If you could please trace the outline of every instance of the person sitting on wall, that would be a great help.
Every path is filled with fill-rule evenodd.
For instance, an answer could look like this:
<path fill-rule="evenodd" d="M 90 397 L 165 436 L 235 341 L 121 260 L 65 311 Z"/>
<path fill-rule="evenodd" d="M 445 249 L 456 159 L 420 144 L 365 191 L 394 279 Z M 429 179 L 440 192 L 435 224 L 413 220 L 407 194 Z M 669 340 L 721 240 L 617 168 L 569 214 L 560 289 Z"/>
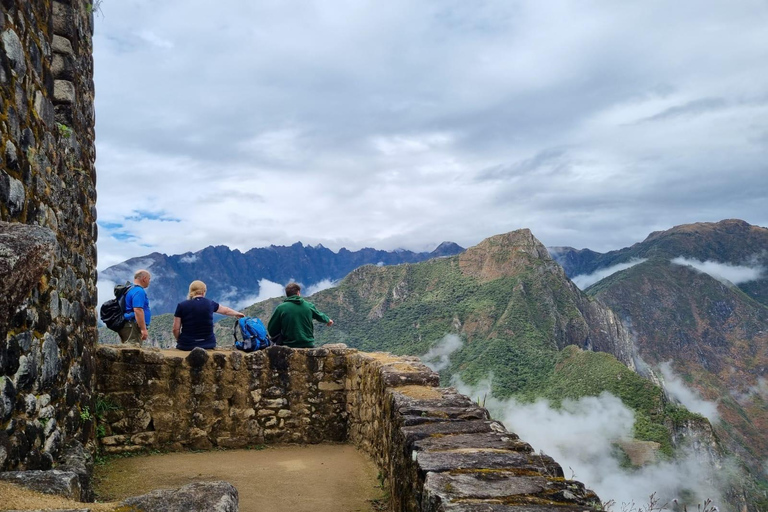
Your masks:
<path fill-rule="evenodd" d="M 145 289 L 150 285 L 151 275 L 147 270 L 141 269 L 134 274 L 134 285 L 125 294 L 125 305 L 124 316 L 127 321 L 118 333 L 122 342 L 132 346 L 141 347 L 143 341 L 147 340 L 148 336 L 148 329 L 151 319 L 151 312 L 147 295 Z"/>
<path fill-rule="evenodd" d="M 331 327 L 335 323 L 324 313 L 317 310 L 314 304 L 303 299 L 300 292 L 300 285 L 296 283 L 290 283 L 285 287 L 286 298 L 274 311 L 268 323 L 268 332 L 271 338 L 279 338 L 283 345 L 294 348 L 314 348 L 314 328 L 313 319 L 322 322 Z"/>
<path fill-rule="evenodd" d="M 213 330 L 213 313 L 242 318 L 244 314 L 205 298 L 207 288 L 204 282 L 195 279 L 189 286 L 188 299 L 178 304 L 174 315 L 173 334 L 177 342 L 176 348 L 180 350 L 189 351 L 197 347 L 208 349 L 213 349 L 216 345 L 216 340 Z"/>

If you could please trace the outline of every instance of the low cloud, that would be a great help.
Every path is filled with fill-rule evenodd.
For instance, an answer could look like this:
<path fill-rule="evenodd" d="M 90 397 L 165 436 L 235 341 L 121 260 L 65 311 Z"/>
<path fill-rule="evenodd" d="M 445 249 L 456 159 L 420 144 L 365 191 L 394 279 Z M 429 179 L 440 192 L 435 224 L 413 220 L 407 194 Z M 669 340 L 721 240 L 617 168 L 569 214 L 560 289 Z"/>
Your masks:
<path fill-rule="evenodd" d="M 740 405 L 745 405 L 753 399 L 753 398 L 758 397 L 767 402 L 768 402 L 768 378 L 760 377 L 755 385 L 749 387 L 745 392 L 731 391 L 731 395 L 735 398 Z"/>
<path fill-rule="evenodd" d="M 540 400 L 534 403 L 520 403 L 513 400 L 501 400 L 491 396 L 491 381 L 484 381 L 475 386 L 468 386 L 456 378 L 454 384 L 462 393 L 472 397 L 485 397 L 485 405 L 494 417 L 539 451 L 553 457 L 564 469 L 565 474 L 582 482 L 597 493 L 603 501 L 615 500 L 618 510 L 635 509 L 648 503 L 649 496 L 654 492 L 663 504 L 683 495 L 689 496 L 693 503 L 701 503 L 708 498 L 713 499 L 716 505 L 722 504 L 721 496 L 714 490 L 718 476 L 708 463 L 692 453 L 679 457 L 675 461 L 657 463 L 630 470 L 622 468 L 616 456 L 615 442 L 631 439 L 635 414 L 616 397 L 606 391 L 596 397 L 585 397 L 577 401 L 565 400 L 560 409 L 553 409 L 547 400 Z M 637 507 L 630 507 L 633 502 Z"/>
<path fill-rule="evenodd" d="M 633 258 L 627 262 L 614 265 L 596 271 L 590 274 L 584 274 L 573 277 L 572 280 L 579 289 L 583 290 L 595 283 L 617 272 L 627 269 L 644 262 L 648 260 L 646 259 Z"/>
<path fill-rule="evenodd" d="M 259 293 L 242 296 L 237 288 L 232 288 L 228 291 L 222 294 L 220 300 L 223 302 L 231 302 L 231 304 L 225 304 L 234 309 L 239 310 L 268 299 L 284 295 L 284 285 L 270 281 L 266 279 L 262 279 L 258 281 L 259 287 Z"/>
<path fill-rule="evenodd" d="M 706 417 L 713 423 L 719 421 L 720 417 L 717 408 L 717 404 L 703 399 L 696 391 L 686 386 L 680 377 L 673 372 L 670 361 L 660 364 L 660 370 L 664 378 L 663 387 L 671 397 L 679 402 L 691 411 Z"/>
<path fill-rule="evenodd" d="M 712 261 L 702 261 L 694 259 L 689 259 L 681 256 L 671 260 L 671 263 L 678 265 L 691 267 L 700 272 L 705 273 L 718 280 L 727 284 L 732 284 L 736 285 L 763 278 L 766 274 L 766 270 L 764 266 L 758 264 L 746 265 L 734 265 Z"/>
<path fill-rule="evenodd" d="M 198 256 L 195 254 L 191 254 L 189 255 L 183 256 L 180 260 L 179 259 L 180 263 L 187 263 L 187 264 L 196 262 L 198 260 Z"/>
<path fill-rule="evenodd" d="M 450 363 L 450 355 L 460 349 L 464 345 L 461 339 L 458 335 L 452 334 L 447 334 L 434 346 L 425 354 L 419 358 L 424 362 L 424 364 L 433 370 L 438 372 L 446 368 Z"/>
<path fill-rule="evenodd" d="M 334 281 L 330 279 L 325 279 L 318 282 L 307 287 L 303 295 L 308 297 L 318 292 L 337 286 L 338 281 Z"/>

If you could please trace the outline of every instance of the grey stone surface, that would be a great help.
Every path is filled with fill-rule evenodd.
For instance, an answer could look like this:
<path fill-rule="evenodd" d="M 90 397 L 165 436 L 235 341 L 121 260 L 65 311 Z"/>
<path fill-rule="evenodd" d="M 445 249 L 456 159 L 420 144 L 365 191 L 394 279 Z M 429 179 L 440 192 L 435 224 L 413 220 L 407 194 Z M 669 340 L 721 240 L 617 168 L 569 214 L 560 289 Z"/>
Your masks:
<path fill-rule="evenodd" d="M 53 470 L 35 470 L 31 471 L 20 471 L 0 472 L 0 480 L 7 481 L 41 493 L 55 495 L 77 501 L 81 501 L 81 492 L 79 480 L 77 474 L 69 471 Z"/>
<path fill-rule="evenodd" d="M 36 226 L 0 222 L 0 281 L 0 337 L 4 339 L 10 317 L 21 302 L 31 290 L 51 263 L 57 242 L 55 236 L 50 230 Z"/>
<path fill-rule="evenodd" d="M 57 103 L 74 103 L 76 99 L 76 92 L 74 84 L 67 80 L 54 80 L 54 101 Z"/>
<path fill-rule="evenodd" d="M 414 443 L 415 450 L 429 450 L 438 451 L 464 449 L 475 449 L 479 448 L 499 450 L 510 450 L 527 453 L 532 453 L 533 449 L 530 445 L 520 440 L 516 434 L 508 432 L 503 433 L 495 432 L 462 434 L 447 436 L 425 438 Z"/>
<path fill-rule="evenodd" d="M 8 29 L 1 34 L 0 36 L 6 56 L 11 63 L 13 71 L 20 77 L 24 76 L 27 70 L 25 57 L 21 41 L 16 33 L 13 29 Z"/>
<path fill-rule="evenodd" d="M 5 143 L 5 163 L 8 168 L 12 170 L 18 170 L 18 157 L 15 145 L 9 140 Z"/>
<path fill-rule="evenodd" d="M 442 500 L 454 501 L 458 499 L 484 499 L 501 498 L 519 495 L 534 495 L 543 493 L 550 486 L 550 482 L 542 476 L 522 477 L 501 473 L 463 474 L 429 473 L 426 477 L 424 488 L 425 492 L 442 498 Z"/>
<path fill-rule="evenodd" d="M 16 215 L 22 211 L 24 204 L 26 193 L 22 182 L 2 171 L 0 171 L 0 200 L 2 200 L 8 208 L 11 215 Z"/>
<path fill-rule="evenodd" d="M 62 370 L 62 365 L 58 346 L 55 339 L 50 334 L 46 333 L 43 344 L 42 386 L 44 388 L 48 388 L 55 384 L 57 378 Z"/>
<path fill-rule="evenodd" d="M 528 474 L 537 473 L 544 476 L 563 478 L 562 468 L 550 457 L 531 454 L 512 452 L 501 452 L 481 450 L 469 451 L 462 451 L 418 452 L 417 457 L 417 463 L 421 472 L 441 472 L 459 469 L 504 469 L 516 474 Z"/>
<path fill-rule="evenodd" d="M 55 120 L 55 111 L 52 102 L 43 95 L 41 91 L 37 91 L 35 94 L 34 108 L 38 116 L 43 120 L 47 127 L 53 128 Z"/>
<path fill-rule="evenodd" d="M 54 35 L 52 43 L 52 50 L 57 53 L 74 56 L 74 51 L 70 40 L 64 37 L 58 35 Z"/>
<path fill-rule="evenodd" d="M 508 505 L 496 503 L 481 502 L 479 503 L 454 503 L 442 504 L 442 512 L 597 512 L 597 509 L 587 506 L 570 506 L 548 505 Z"/>
<path fill-rule="evenodd" d="M 234 486 L 226 482 L 220 481 L 218 482 L 203 482 L 190 484 L 175 490 L 157 490 L 145 495 L 124 500 L 123 504 L 137 509 L 143 512 L 237 512 L 239 503 L 238 493 Z"/>

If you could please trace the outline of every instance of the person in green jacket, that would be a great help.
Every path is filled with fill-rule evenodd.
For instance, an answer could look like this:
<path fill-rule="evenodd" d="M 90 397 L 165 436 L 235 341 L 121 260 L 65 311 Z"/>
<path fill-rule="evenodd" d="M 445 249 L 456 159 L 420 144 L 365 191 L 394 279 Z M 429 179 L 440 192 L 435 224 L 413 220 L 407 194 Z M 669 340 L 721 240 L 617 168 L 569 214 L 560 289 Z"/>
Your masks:
<path fill-rule="evenodd" d="M 325 314 L 317 310 L 313 303 L 302 299 L 300 291 L 300 285 L 296 283 L 290 283 L 285 287 L 286 298 L 274 311 L 268 323 L 268 333 L 272 339 L 279 335 L 283 345 L 294 348 L 314 348 L 314 328 L 313 319 L 322 322 L 331 327 L 334 322 Z"/>

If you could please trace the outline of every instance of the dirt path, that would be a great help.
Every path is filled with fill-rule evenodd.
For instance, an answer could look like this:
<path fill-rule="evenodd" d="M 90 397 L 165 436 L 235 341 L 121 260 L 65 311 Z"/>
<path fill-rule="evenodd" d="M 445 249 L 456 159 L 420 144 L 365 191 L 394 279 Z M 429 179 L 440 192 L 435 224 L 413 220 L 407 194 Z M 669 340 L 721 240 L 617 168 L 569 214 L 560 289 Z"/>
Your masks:
<path fill-rule="evenodd" d="M 196 481 L 226 480 L 238 489 L 241 512 L 367 512 L 375 510 L 370 500 L 381 498 L 383 493 L 378 485 L 376 468 L 368 458 L 349 445 L 270 446 L 262 450 L 238 450 L 197 453 L 179 453 L 118 459 L 96 469 L 96 491 L 102 501 L 115 501 L 161 488 L 176 488 Z"/>

